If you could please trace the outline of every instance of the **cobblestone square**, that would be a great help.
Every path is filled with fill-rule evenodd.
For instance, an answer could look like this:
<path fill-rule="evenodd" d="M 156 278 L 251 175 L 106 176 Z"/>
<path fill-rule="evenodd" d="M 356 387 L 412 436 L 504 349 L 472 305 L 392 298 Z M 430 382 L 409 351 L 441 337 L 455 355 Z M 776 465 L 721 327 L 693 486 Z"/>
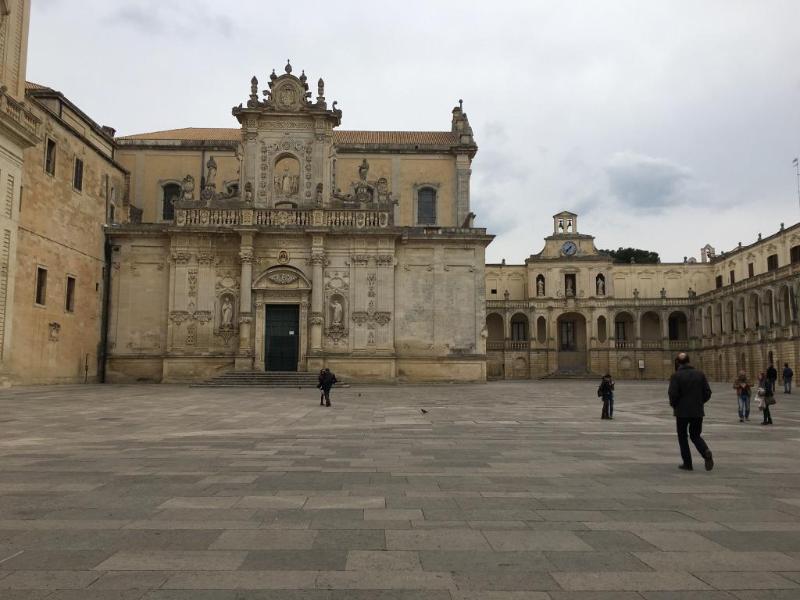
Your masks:
<path fill-rule="evenodd" d="M 121 385 L 3 389 L 0 405 L 0 599 L 217 600 L 599 600 L 770 600 L 800 598 L 800 396 L 778 394 L 771 427 L 761 426 L 757 409 L 748 423 L 739 423 L 734 395 L 728 384 L 714 384 L 703 433 L 717 460 L 715 470 L 678 471 L 680 459 L 664 382 L 618 382 L 614 421 L 601 421 L 595 381 L 550 380 L 469 385 L 356 387 L 333 390 L 333 409 L 318 406 L 317 390 Z"/>

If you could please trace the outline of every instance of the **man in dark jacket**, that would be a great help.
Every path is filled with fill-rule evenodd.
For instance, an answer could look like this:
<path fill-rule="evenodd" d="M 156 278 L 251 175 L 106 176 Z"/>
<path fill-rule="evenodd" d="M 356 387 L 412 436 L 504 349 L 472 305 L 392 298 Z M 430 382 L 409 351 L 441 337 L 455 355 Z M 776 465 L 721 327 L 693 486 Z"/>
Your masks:
<path fill-rule="evenodd" d="M 788 363 L 784 363 L 784 367 L 782 372 L 782 376 L 784 385 L 784 393 L 791 393 L 791 389 L 793 376 L 793 370 L 789 367 Z"/>
<path fill-rule="evenodd" d="M 705 375 L 702 371 L 695 369 L 690 364 L 689 356 L 681 351 L 677 358 L 678 369 L 671 377 L 668 393 L 670 405 L 673 409 L 676 419 L 677 433 L 680 450 L 683 461 L 679 468 L 685 470 L 693 470 L 692 459 L 688 441 L 689 437 L 698 451 L 704 457 L 706 470 L 711 470 L 714 465 L 712 453 L 701 436 L 704 413 L 704 405 L 709 399 L 711 395 L 711 390 Z"/>
<path fill-rule="evenodd" d="M 329 368 L 325 368 L 321 374 L 319 379 L 319 383 L 318 387 L 322 390 L 325 401 L 325 406 L 329 407 L 331 406 L 330 397 L 330 392 L 333 386 L 337 381 L 335 375 L 331 372 Z"/>

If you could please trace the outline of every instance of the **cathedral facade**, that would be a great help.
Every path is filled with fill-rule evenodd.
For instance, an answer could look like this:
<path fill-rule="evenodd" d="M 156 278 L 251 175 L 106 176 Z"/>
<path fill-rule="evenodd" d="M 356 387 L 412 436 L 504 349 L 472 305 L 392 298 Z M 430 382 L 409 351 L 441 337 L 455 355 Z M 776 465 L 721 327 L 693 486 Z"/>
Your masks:
<path fill-rule="evenodd" d="M 469 122 L 460 104 L 453 109 L 450 130 L 428 132 L 340 131 L 342 111 L 326 100 L 323 79 L 318 80 L 314 98 L 305 74 L 295 75 L 288 63 L 281 75 L 272 72 L 262 96 L 254 76 L 247 101 L 232 110 L 241 128 L 176 130 L 118 138 L 116 160 L 130 172 L 130 202 L 141 209 L 141 220 L 110 226 L 111 271 L 106 380 L 111 381 L 199 381 L 227 371 L 314 371 L 327 366 L 344 378 L 368 381 L 485 381 L 484 250 L 493 237 L 473 225 L 469 194 L 470 166 L 477 149 Z"/>

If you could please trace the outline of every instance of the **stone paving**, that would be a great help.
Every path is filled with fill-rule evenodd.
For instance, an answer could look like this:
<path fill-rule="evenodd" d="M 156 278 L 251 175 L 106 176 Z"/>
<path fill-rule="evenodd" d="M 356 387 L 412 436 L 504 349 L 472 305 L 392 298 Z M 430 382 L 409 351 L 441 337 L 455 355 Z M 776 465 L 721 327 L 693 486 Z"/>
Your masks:
<path fill-rule="evenodd" d="M 180 386 L 75 386 L 3 390 L 0 400 L 0 597 L 4 600 L 251 600 L 724 600 L 800 599 L 800 396 L 778 395 L 773 427 L 760 427 L 756 410 L 750 423 L 739 423 L 730 386 L 715 384 L 705 434 L 718 462 L 714 471 L 682 472 L 664 383 L 618 382 L 615 420 L 601 421 L 595 381 L 545 381 L 462 386 L 357 387 L 335 390 L 333 409 L 319 407 L 315 390 L 199 389 Z"/>

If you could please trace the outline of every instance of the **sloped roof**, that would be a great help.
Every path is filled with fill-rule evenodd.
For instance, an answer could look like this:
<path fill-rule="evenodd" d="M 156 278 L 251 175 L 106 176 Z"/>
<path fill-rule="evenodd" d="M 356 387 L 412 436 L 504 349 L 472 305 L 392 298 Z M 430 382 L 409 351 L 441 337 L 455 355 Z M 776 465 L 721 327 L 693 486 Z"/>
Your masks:
<path fill-rule="evenodd" d="M 459 134 L 446 131 L 361 131 L 333 130 L 334 143 L 340 145 L 426 145 L 447 146 L 459 144 Z M 241 130 L 237 128 L 199 128 L 191 127 L 185 128 L 159 131 L 125 136 L 116 139 L 121 140 L 160 141 L 237 141 L 241 139 Z"/>

